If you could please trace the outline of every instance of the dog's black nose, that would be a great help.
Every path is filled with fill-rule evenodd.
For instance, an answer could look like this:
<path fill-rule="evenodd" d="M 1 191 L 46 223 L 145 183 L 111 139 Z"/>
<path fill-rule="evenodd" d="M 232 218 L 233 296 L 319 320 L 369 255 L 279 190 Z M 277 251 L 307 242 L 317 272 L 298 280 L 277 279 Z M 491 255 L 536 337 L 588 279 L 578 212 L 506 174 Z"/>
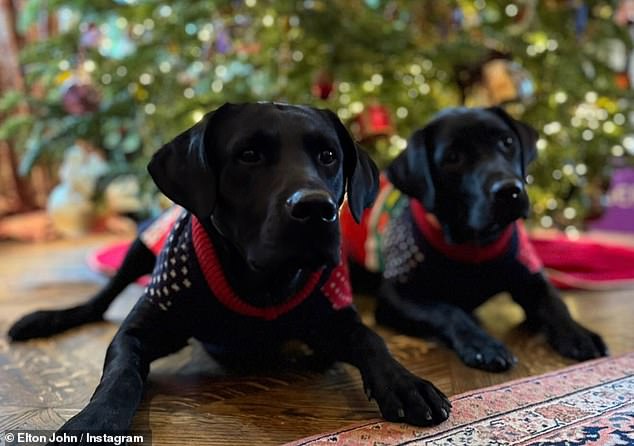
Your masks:
<path fill-rule="evenodd" d="M 523 185 L 518 179 L 508 179 L 495 182 L 492 187 L 491 191 L 493 195 L 495 203 L 501 205 L 508 204 L 512 204 L 517 201 L 518 201 L 523 190 Z"/>
<path fill-rule="evenodd" d="M 334 222 L 337 218 L 337 207 L 335 203 L 328 192 L 320 190 L 301 189 L 293 193 L 286 201 L 286 208 L 289 215 L 292 220 L 300 222 L 317 221 L 328 222 L 326 223 Z"/>

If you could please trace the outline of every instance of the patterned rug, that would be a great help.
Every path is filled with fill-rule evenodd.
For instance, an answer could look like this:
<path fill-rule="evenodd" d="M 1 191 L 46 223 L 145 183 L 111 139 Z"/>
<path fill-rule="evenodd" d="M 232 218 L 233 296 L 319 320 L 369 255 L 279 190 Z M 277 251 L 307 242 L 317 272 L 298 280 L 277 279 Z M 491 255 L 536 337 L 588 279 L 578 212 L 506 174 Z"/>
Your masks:
<path fill-rule="evenodd" d="M 408 425 L 375 421 L 342 429 L 337 432 L 319 435 L 294 442 L 286 446 L 328 445 L 332 446 L 453 445 L 494 446 L 513 445 L 570 446 L 593 445 L 609 446 L 634 445 L 634 352 L 620 357 L 601 359 L 576 365 L 557 371 L 466 393 L 452 397 L 453 411 L 449 421 L 432 428 L 416 428 Z"/>

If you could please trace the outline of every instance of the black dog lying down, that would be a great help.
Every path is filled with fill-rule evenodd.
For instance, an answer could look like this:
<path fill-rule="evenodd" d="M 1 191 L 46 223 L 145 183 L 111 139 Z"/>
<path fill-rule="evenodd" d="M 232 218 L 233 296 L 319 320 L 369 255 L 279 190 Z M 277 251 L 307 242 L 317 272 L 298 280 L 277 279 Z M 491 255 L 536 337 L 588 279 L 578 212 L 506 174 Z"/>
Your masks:
<path fill-rule="evenodd" d="M 158 258 L 138 239 L 133 243 L 119 272 L 104 290 L 84 305 L 65 310 L 36 312 L 15 323 L 8 334 L 15 340 L 45 336 L 90 321 L 99 320 L 111 301 L 130 281 L 153 270 L 150 286 L 120 327 L 108 349 L 102 379 L 87 407 L 65 424 L 60 431 L 87 430 L 95 431 L 128 430 L 140 400 L 150 362 L 182 348 L 192 336 L 216 351 L 247 355 L 278 348 L 283 341 L 293 338 L 306 342 L 313 350 L 333 359 L 347 362 L 359 368 L 368 396 L 375 398 L 385 419 L 427 426 L 447 419 L 451 403 L 430 383 L 414 376 L 391 356 L 381 338 L 363 324 L 350 301 L 349 285 L 340 251 L 338 211 L 347 189 L 349 210 L 356 219 L 374 201 L 378 183 L 377 167 L 354 142 L 333 112 L 305 107 L 276 104 L 225 105 L 160 149 L 147 167 L 154 181 L 167 196 L 187 210 L 176 223 Z"/>
<path fill-rule="evenodd" d="M 607 350 L 602 339 L 573 320 L 557 292 L 544 276 L 541 264 L 528 240 L 520 219 L 527 216 L 529 206 L 524 181 L 526 167 L 536 156 L 537 131 L 511 117 L 498 107 L 485 109 L 452 109 L 442 112 L 424 128 L 413 133 L 406 149 L 386 170 L 390 183 L 384 185 L 374 206 L 364 217 L 364 229 L 347 230 L 349 218 L 344 217 L 344 240 L 351 243 L 350 251 L 355 261 L 373 271 L 384 270 L 376 316 L 377 322 L 414 335 L 437 335 L 453 349 L 467 365 L 491 371 L 506 371 L 517 361 L 503 344 L 490 336 L 477 325 L 471 312 L 494 294 L 507 290 L 525 312 L 529 325 L 544 332 L 550 344 L 562 355 L 580 360 L 606 356 Z M 358 234 L 368 232 L 366 240 L 358 240 Z"/>

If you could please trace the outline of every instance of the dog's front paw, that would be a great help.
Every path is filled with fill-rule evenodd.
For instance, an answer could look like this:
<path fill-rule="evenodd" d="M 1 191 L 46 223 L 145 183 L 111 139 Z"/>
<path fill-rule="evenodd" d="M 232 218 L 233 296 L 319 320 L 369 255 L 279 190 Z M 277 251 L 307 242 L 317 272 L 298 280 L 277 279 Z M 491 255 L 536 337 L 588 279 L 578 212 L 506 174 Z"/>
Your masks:
<path fill-rule="evenodd" d="M 378 371 L 374 370 L 369 377 L 364 377 L 366 393 L 369 399 L 375 399 L 384 418 L 389 421 L 400 422 L 421 426 L 426 426 L 440 423 L 448 418 L 451 407 L 449 400 L 433 384 L 414 375 L 399 364 L 395 362 Z"/>
<path fill-rule="evenodd" d="M 126 429 L 123 429 L 109 419 L 108 415 L 113 413 L 113 411 L 94 403 L 91 403 L 80 412 L 65 423 L 54 435 L 51 442 L 47 443 L 47 446 L 86 445 L 90 445 L 95 443 L 95 438 L 99 438 L 104 439 L 101 434 L 106 434 L 115 435 L 124 434 Z M 100 444 L 112 444 L 106 442 Z"/>
<path fill-rule="evenodd" d="M 570 323 L 547 331 L 547 338 L 552 347 L 563 356 L 581 361 L 606 356 L 609 354 L 608 349 L 602 338 L 597 334 L 587 329 L 574 321 Z"/>
<path fill-rule="evenodd" d="M 50 327 L 55 324 L 54 320 L 56 311 L 45 311 L 41 310 L 27 315 L 15 322 L 8 332 L 8 336 L 15 341 L 22 341 L 30 339 L 49 336 L 55 329 Z"/>
<path fill-rule="evenodd" d="M 473 336 L 459 344 L 453 345 L 455 350 L 463 362 L 468 366 L 492 372 L 501 372 L 506 371 L 513 367 L 517 362 L 517 358 L 500 342 L 488 336 Z"/>
<path fill-rule="evenodd" d="M 28 314 L 15 322 L 8 332 L 8 336 L 14 341 L 23 341 L 35 338 L 41 338 L 50 336 L 89 322 L 97 321 L 102 319 L 100 311 L 95 309 L 90 305 L 79 305 L 81 306 L 66 309 L 56 310 L 41 310 Z"/>

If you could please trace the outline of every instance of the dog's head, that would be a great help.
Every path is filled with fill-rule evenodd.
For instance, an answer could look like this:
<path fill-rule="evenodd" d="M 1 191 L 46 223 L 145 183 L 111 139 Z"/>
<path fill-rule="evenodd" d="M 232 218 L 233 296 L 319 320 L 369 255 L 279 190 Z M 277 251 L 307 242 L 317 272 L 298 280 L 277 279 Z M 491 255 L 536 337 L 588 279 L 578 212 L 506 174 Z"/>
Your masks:
<path fill-rule="evenodd" d="M 373 203 L 378 187 L 378 174 L 376 166 L 364 151 L 356 145 L 339 119 L 331 111 L 302 106 L 273 103 L 253 103 L 249 104 L 226 104 L 208 114 L 197 124 L 164 146 L 155 154 L 148 167 L 154 181 L 165 195 L 194 214 L 201 221 L 210 220 L 216 230 L 232 243 L 253 269 L 268 271 L 294 267 L 316 268 L 323 265 L 333 265 L 339 262 L 340 239 L 338 213 L 346 192 L 351 211 L 357 222 L 363 210 Z"/>
<path fill-rule="evenodd" d="M 536 156 L 537 132 L 530 126 L 514 119 L 499 107 L 485 108 L 455 108 L 440 113 L 425 127 L 415 132 L 409 140 L 406 150 L 396 158 L 388 168 L 387 173 L 392 183 L 405 194 L 420 200 L 428 211 L 436 216 L 442 226 L 447 241 L 453 243 L 471 242 L 485 244 L 495 240 L 512 221 L 528 216 L 529 206 L 524 179 L 527 166 Z"/>

